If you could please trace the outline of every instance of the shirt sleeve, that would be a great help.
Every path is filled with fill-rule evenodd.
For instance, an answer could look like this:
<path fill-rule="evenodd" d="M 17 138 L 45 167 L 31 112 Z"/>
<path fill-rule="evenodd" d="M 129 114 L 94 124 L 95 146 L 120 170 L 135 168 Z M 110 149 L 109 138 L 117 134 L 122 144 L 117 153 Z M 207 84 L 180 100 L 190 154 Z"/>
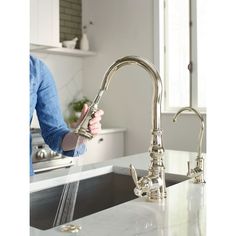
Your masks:
<path fill-rule="evenodd" d="M 64 137 L 70 130 L 64 120 L 61 111 L 55 82 L 50 71 L 44 63 L 40 62 L 39 64 L 39 78 L 40 82 L 37 94 L 37 102 L 36 109 L 39 122 L 43 138 L 49 147 L 53 150 L 59 153 L 63 153 L 64 155 L 71 156 L 77 156 L 82 154 L 87 150 L 84 144 L 79 145 L 75 150 L 71 150 L 66 152 L 62 150 L 61 144 Z"/>
<path fill-rule="evenodd" d="M 74 157 L 79 156 L 83 154 L 87 151 L 86 145 L 83 143 L 81 144 L 74 149 L 76 150 L 64 151 L 62 153 L 63 155 L 68 156 L 72 156 Z"/>

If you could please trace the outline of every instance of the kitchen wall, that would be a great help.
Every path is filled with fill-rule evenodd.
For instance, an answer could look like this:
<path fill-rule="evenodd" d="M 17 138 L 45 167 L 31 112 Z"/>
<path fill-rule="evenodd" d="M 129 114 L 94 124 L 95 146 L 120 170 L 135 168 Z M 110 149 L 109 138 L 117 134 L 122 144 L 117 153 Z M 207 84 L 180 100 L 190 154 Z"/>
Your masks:
<path fill-rule="evenodd" d="M 56 83 L 58 93 L 61 107 L 64 117 L 67 118 L 69 114 L 68 105 L 73 99 L 83 95 L 82 94 L 82 89 L 83 85 L 82 80 L 82 75 L 83 71 L 82 66 L 82 59 L 78 57 L 69 56 L 55 55 L 35 52 L 31 54 L 36 56 L 44 62 L 46 63 L 50 70 Z M 38 123 L 37 119 L 34 114 L 34 118 L 32 122 L 32 127 L 38 127 Z"/>
<path fill-rule="evenodd" d="M 88 97 L 93 98 L 97 93 L 104 74 L 110 65 L 118 58 L 128 55 L 137 55 L 145 58 L 153 62 L 154 55 L 153 28 L 153 1 L 133 0 L 98 0 L 82 0 L 83 24 L 93 20 L 94 26 L 88 29 L 88 34 L 91 49 L 97 53 L 97 56 L 84 59 L 83 64 L 84 71 L 83 76 L 83 86 L 84 92 Z M 132 154 L 147 151 L 150 143 L 152 82 L 146 72 L 142 69 L 134 65 L 120 69 L 111 82 L 108 90 L 103 96 L 100 106 L 105 112 L 103 119 L 103 127 L 123 127 L 127 128 L 126 143 L 126 154 Z M 166 149 L 171 149 L 193 151 L 197 150 L 199 127 L 199 122 L 196 117 L 190 114 L 183 115 L 178 120 L 178 122 L 173 124 L 172 120 L 173 114 L 162 114 L 162 122 L 164 145 Z M 203 151 L 206 151 L 206 138 L 204 137 Z"/>

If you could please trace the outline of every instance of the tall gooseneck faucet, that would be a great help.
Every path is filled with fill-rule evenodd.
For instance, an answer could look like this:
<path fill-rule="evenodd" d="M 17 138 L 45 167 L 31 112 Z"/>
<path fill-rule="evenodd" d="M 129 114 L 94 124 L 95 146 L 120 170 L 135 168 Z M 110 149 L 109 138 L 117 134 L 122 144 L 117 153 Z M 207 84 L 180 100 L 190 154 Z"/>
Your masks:
<path fill-rule="evenodd" d="M 188 171 L 187 176 L 192 177 L 194 177 L 194 182 L 197 183 L 205 183 L 204 176 L 204 160 L 202 152 L 202 145 L 204 130 L 205 129 L 204 120 L 201 114 L 195 109 L 191 107 L 183 107 L 176 113 L 173 119 L 173 123 L 177 121 L 177 117 L 183 112 L 186 111 L 193 112 L 197 115 L 200 120 L 200 132 L 199 137 L 198 152 L 196 160 L 196 167 L 193 169 L 190 168 L 190 163 L 188 160 Z"/>
<path fill-rule="evenodd" d="M 105 74 L 98 94 L 90 106 L 88 111 L 86 115 L 80 124 L 75 130 L 75 134 L 76 133 L 89 139 L 93 138 L 88 129 L 88 123 L 91 118 L 98 108 L 98 104 L 103 94 L 108 88 L 110 82 L 113 76 L 117 70 L 126 65 L 134 64 L 139 66 L 145 69 L 150 75 L 152 79 L 153 83 L 152 111 L 152 131 L 151 144 L 149 150 L 151 161 L 147 176 L 143 177 L 138 180 L 137 174 L 135 169 L 133 165 L 130 165 L 130 171 L 136 186 L 134 191 L 137 196 L 143 196 L 147 195 L 149 201 L 154 201 L 160 199 L 166 198 L 166 189 L 164 168 L 163 161 L 164 150 L 162 142 L 162 132 L 160 123 L 161 110 L 162 88 L 162 82 L 159 74 L 155 67 L 145 59 L 135 56 L 128 56 L 119 59 L 112 64 L 108 69 Z"/>

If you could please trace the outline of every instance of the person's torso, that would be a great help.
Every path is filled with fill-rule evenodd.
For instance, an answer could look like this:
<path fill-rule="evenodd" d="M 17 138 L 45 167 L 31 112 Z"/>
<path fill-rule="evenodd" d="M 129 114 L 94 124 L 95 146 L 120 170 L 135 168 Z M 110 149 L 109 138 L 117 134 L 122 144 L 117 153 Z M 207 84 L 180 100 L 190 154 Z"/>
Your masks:
<path fill-rule="evenodd" d="M 30 124 L 33 116 L 33 115 L 37 102 L 37 89 L 38 91 L 40 81 L 39 80 L 39 69 L 36 64 L 37 64 L 36 60 L 31 56 L 30 57 L 30 91 L 30 114 L 29 120 L 30 118 Z"/>

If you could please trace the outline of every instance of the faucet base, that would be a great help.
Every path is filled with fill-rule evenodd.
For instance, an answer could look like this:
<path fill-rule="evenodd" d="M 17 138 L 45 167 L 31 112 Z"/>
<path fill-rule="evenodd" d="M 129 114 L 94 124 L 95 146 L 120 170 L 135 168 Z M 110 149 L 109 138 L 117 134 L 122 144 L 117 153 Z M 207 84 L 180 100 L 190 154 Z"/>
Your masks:
<path fill-rule="evenodd" d="M 207 183 L 206 182 L 204 178 L 203 174 L 199 176 L 196 176 L 193 181 L 193 183 L 198 184 L 202 183 L 203 184 Z"/>
<path fill-rule="evenodd" d="M 158 188 L 158 190 L 149 192 L 148 194 L 147 192 L 147 200 L 151 202 L 155 202 L 161 200 L 161 201 L 166 198 L 167 198 L 167 194 L 166 191 L 162 192 L 162 194 L 159 190 Z"/>

